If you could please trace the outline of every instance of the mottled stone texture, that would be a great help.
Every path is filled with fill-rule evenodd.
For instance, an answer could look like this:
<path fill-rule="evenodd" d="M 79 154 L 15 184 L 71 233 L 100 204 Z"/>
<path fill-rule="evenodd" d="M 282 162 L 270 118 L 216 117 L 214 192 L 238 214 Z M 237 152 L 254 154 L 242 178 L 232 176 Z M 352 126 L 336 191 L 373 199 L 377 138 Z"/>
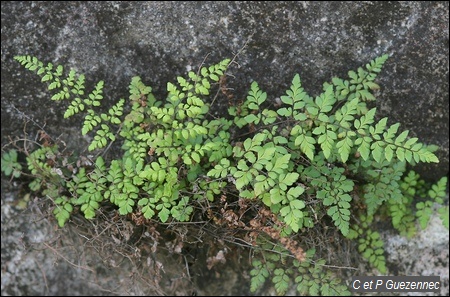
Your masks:
<path fill-rule="evenodd" d="M 389 231 L 384 233 L 385 243 L 385 247 L 391 275 L 400 275 L 404 273 L 404 275 L 427 276 L 433 275 L 440 276 L 441 285 L 440 296 L 449 296 L 449 235 L 448 231 L 442 224 L 441 219 L 433 215 L 426 229 L 422 230 L 416 237 L 410 239 L 397 235 L 389 234 Z M 436 293 L 417 292 L 403 295 L 418 296 L 435 296 Z"/>
<path fill-rule="evenodd" d="M 257 80 L 272 98 L 284 93 L 295 73 L 300 73 L 305 87 L 313 96 L 318 94 L 324 81 L 330 80 L 333 75 L 344 76 L 348 70 L 353 69 L 384 53 L 391 55 L 378 80 L 382 87 L 377 104 L 380 117 L 389 116 L 390 123 L 401 122 L 401 129 L 408 129 L 424 143 L 436 144 L 442 147 L 438 153 L 440 165 L 420 165 L 419 170 L 429 181 L 448 173 L 449 145 L 448 39 L 449 3 L 444 1 L 426 2 L 304 2 L 159 2 L 155 1 L 135 2 L 1 2 L 2 37 L 1 48 L 2 71 L 1 75 L 2 145 L 7 142 L 7 135 L 23 133 L 23 116 L 13 106 L 56 135 L 68 133 L 75 124 L 61 121 L 62 105 L 51 103 L 45 90 L 36 77 L 25 71 L 12 59 L 14 55 L 25 54 L 34 55 L 45 61 L 54 61 L 86 73 L 91 82 L 104 79 L 111 104 L 118 98 L 126 96 L 128 82 L 133 75 L 140 75 L 160 96 L 164 96 L 166 83 L 185 73 L 187 68 L 198 67 L 206 56 L 206 63 L 212 63 L 234 55 L 247 43 L 245 50 L 238 57 L 239 66 L 231 70 L 237 79 L 230 82 L 238 96 L 244 96 L 252 80 Z M 29 132 L 35 129 L 28 124 Z"/>

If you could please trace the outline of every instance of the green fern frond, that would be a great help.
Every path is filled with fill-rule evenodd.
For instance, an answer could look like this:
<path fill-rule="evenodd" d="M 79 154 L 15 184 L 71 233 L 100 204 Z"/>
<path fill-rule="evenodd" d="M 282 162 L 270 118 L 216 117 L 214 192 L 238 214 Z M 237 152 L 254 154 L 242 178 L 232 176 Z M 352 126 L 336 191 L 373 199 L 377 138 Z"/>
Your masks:
<path fill-rule="evenodd" d="M 372 267 L 376 268 L 380 273 L 384 274 L 387 272 L 386 263 L 386 259 L 384 255 L 384 243 L 381 238 L 379 233 L 370 229 L 370 225 L 372 224 L 373 220 L 373 216 L 360 215 L 359 220 L 360 224 L 353 225 L 351 230 L 349 233 L 349 239 L 358 239 L 358 250 L 365 259 L 370 263 Z"/>
<path fill-rule="evenodd" d="M 438 209 L 438 213 L 442 221 L 443 226 L 445 226 L 448 230 L 449 228 L 449 206 L 445 206 Z"/>
<path fill-rule="evenodd" d="M 6 176 L 10 176 L 11 175 L 16 178 L 20 177 L 22 168 L 22 165 L 18 162 L 17 158 L 18 158 L 17 150 L 13 149 L 12 149 L 7 152 L 3 153 L 2 152 L 1 161 L 1 170 Z"/>
<path fill-rule="evenodd" d="M 71 103 L 64 114 L 64 118 L 68 118 L 84 110 L 85 106 L 82 102 L 80 98 L 75 98 Z"/>
<path fill-rule="evenodd" d="M 428 192 L 429 197 L 433 199 L 436 203 L 442 204 L 444 199 L 446 195 L 447 186 L 448 182 L 448 177 L 444 176 L 435 184 L 431 186 L 431 188 Z"/>
<path fill-rule="evenodd" d="M 77 198 L 74 203 L 80 206 L 80 210 L 83 212 L 86 219 L 91 219 L 95 217 L 96 210 L 100 207 L 100 203 L 104 200 L 104 192 L 107 187 L 106 169 L 105 162 L 101 156 L 96 159 L 95 165 L 95 169 L 89 173 L 88 179 L 83 169 L 80 171 L 76 180 L 76 184 L 72 186 L 76 190 Z"/>
<path fill-rule="evenodd" d="M 334 295 L 335 296 L 345 296 L 350 295 L 350 292 L 346 286 L 329 271 L 324 270 L 325 260 L 320 260 L 314 261 L 312 260 L 315 253 L 315 249 L 311 249 L 306 252 L 307 258 L 304 262 L 300 263 L 295 260 L 293 264 L 297 268 L 298 274 L 294 281 L 297 284 L 296 289 L 301 295 L 322 296 Z"/>
<path fill-rule="evenodd" d="M 402 200 L 403 195 L 400 189 L 399 182 L 406 168 L 404 162 L 398 162 L 391 164 L 386 161 L 382 164 L 374 163 L 374 169 L 367 170 L 368 178 L 371 182 L 364 186 L 364 200 L 367 206 L 368 214 L 373 215 L 379 207 L 381 205 L 386 201 L 392 199 L 393 202 Z"/>
<path fill-rule="evenodd" d="M 255 259 L 251 262 L 253 267 L 250 272 L 251 278 L 250 290 L 251 292 L 255 292 L 262 287 L 266 280 L 269 276 L 269 270 L 271 268 L 273 269 L 274 264 L 268 265 L 266 264 L 268 263 L 263 263 L 262 261 Z M 269 265 L 269 269 L 268 268 Z"/>
<path fill-rule="evenodd" d="M 278 295 L 285 295 L 289 288 L 290 280 L 290 278 L 287 272 L 282 268 L 278 268 L 274 270 L 274 277 L 271 279 L 274 284 L 275 289 Z"/>
<path fill-rule="evenodd" d="M 73 211 L 73 206 L 70 202 L 68 198 L 66 196 L 62 196 L 56 199 L 55 200 L 55 210 L 54 208 L 53 213 L 58 221 L 58 225 L 62 228 L 70 218 L 70 216 Z"/>
<path fill-rule="evenodd" d="M 446 195 L 447 183 L 447 177 L 442 177 L 436 184 L 432 185 L 430 190 L 428 191 L 428 195 L 432 200 L 423 201 L 416 204 L 416 210 L 417 208 L 416 216 L 422 229 L 426 228 L 430 219 L 434 212 L 433 205 L 434 207 L 434 203 L 442 204 Z M 440 214 L 444 224 L 448 229 L 448 215 L 445 214 L 445 207 L 440 210 Z"/>
<path fill-rule="evenodd" d="M 365 259 L 368 260 L 371 265 L 377 269 L 380 273 L 385 274 L 387 270 L 386 265 L 386 260 L 384 256 L 384 250 L 383 248 L 384 244 L 380 237 L 380 233 L 368 230 L 366 236 L 359 239 L 359 244 L 358 249 Z"/>

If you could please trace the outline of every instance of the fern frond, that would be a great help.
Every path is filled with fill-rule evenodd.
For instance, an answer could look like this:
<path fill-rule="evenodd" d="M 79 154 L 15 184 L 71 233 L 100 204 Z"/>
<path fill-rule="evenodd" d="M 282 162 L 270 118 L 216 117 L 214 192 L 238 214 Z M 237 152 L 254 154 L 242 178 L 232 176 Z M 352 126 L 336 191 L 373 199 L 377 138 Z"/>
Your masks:
<path fill-rule="evenodd" d="M 53 214 L 54 214 L 58 222 L 58 224 L 61 228 L 64 227 L 65 223 L 70 219 L 70 216 L 73 210 L 73 206 L 72 205 L 67 197 L 63 195 L 56 199 L 55 200 L 55 209 L 53 210 Z"/>
<path fill-rule="evenodd" d="M 258 82 L 253 82 L 250 89 L 248 94 L 247 99 L 249 103 L 247 108 L 254 110 L 259 110 L 260 106 L 266 101 L 267 97 L 267 93 L 263 92 L 259 87 L 257 83 Z"/>
<path fill-rule="evenodd" d="M 439 214 L 442 221 L 443 226 L 445 226 L 448 230 L 449 228 L 449 206 L 445 206 L 438 209 L 438 214 Z"/>
<path fill-rule="evenodd" d="M 250 290 L 251 292 L 255 292 L 262 287 L 266 280 L 269 276 L 269 271 L 267 265 L 263 264 L 263 262 L 259 260 L 255 259 L 251 262 L 253 267 L 250 272 L 251 278 Z"/>
<path fill-rule="evenodd" d="M 273 284 L 274 282 L 275 289 L 278 295 L 285 295 L 289 288 L 290 278 L 287 272 L 282 268 L 278 268 L 274 270 L 274 276 L 272 279 Z"/>
<path fill-rule="evenodd" d="M 422 229 L 426 228 L 430 219 L 434 212 L 433 205 L 434 207 L 434 203 L 442 204 L 446 195 L 447 183 L 447 177 L 442 177 L 436 184 L 432 185 L 430 190 L 428 192 L 428 196 L 433 200 L 429 200 L 422 202 L 418 202 L 416 205 L 417 213 L 416 211 L 416 216 L 419 222 Z M 440 214 L 444 224 L 444 227 L 446 223 L 448 229 L 448 213 L 446 219 L 445 208 L 444 207 Z"/>
<path fill-rule="evenodd" d="M 379 270 L 380 273 L 385 274 L 387 270 L 386 265 L 386 260 L 384 256 L 384 250 L 383 248 L 384 244 L 380 237 L 380 233 L 368 230 L 366 236 L 359 239 L 359 244 L 358 249 L 365 259 L 369 261 L 372 266 Z"/>
<path fill-rule="evenodd" d="M 104 198 L 103 194 L 106 187 L 107 178 L 105 177 L 106 173 L 106 167 L 103 159 L 101 156 L 96 159 L 95 166 L 97 167 L 89 174 L 89 178 L 86 178 L 84 171 L 80 171 L 78 179 L 76 180 L 77 184 L 72 187 L 76 187 L 77 198 L 74 203 L 80 205 L 80 209 L 84 214 L 86 219 L 91 219 L 95 217 L 95 212 L 99 207 Z"/>
<path fill-rule="evenodd" d="M 332 219 L 336 227 L 338 227 L 341 232 L 344 236 L 347 236 L 349 232 L 350 208 L 352 199 L 349 194 L 353 189 L 354 183 L 343 175 L 342 174 L 344 170 L 343 168 L 334 167 L 330 173 L 333 176 L 339 176 L 341 177 L 330 180 L 326 183 L 321 185 L 322 189 L 317 192 L 317 198 L 321 199 L 324 206 L 329 207 L 327 213 Z"/>
<path fill-rule="evenodd" d="M 393 201 L 402 201 L 403 196 L 399 186 L 399 182 L 405 170 L 405 162 L 399 162 L 390 164 L 386 161 L 381 164 L 374 164 L 374 169 L 369 169 L 367 172 L 369 176 L 367 177 L 371 182 L 364 186 L 364 199 L 367 206 L 368 214 L 373 215 L 381 204 L 390 199 Z"/>

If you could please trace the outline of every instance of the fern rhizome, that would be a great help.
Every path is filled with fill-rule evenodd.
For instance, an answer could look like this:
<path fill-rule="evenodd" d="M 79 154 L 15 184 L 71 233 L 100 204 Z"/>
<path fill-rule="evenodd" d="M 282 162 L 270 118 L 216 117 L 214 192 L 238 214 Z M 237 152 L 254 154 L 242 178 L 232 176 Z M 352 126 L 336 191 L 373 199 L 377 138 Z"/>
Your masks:
<path fill-rule="evenodd" d="M 293 288 L 301 294 L 349 294 L 348 288 L 325 266 L 325 261 L 315 258 L 315 246 L 301 245 L 317 225 L 338 230 L 343 238 L 355 240 L 362 256 L 383 274 L 387 272 L 382 239 L 374 227 L 378 217 L 388 218 L 402 235 L 413 236 L 418 222 L 425 228 L 436 203 L 442 204 L 447 182 L 445 177 L 426 191 L 424 183 L 414 171 L 407 171 L 407 166 L 422 162 L 439 162 L 434 153 L 438 147 L 421 143 L 407 131 L 399 131 L 399 124 L 388 124 L 388 118 L 376 119 L 376 108 L 369 108 L 379 87 L 375 79 L 389 55 L 383 55 L 354 71 L 349 71 L 347 79 L 335 78 L 323 85 L 323 92 L 314 99 L 305 91 L 298 74 L 293 77 L 290 88 L 276 100 L 268 100 L 267 95 L 256 82 L 252 83 L 245 101 L 238 105 L 229 105 L 229 118 L 218 118 L 210 115 L 210 104 L 220 92 L 227 93 L 225 82 L 226 72 L 232 61 L 228 59 L 178 78 L 176 83 L 167 83 L 167 98 L 162 101 L 156 99 L 151 89 L 138 76 L 131 79 L 128 100 L 122 99 L 102 113 L 104 81 L 99 81 L 89 93 L 85 90 L 85 76 L 72 70 L 66 73 L 63 66 L 45 65 L 35 57 L 17 55 L 16 60 L 29 70 L 37 73 L 52 93 L 52 100 L 69 102 L 64 117 L 83 116 L 81 135 L 93 135 L 87 150 L 99 152 L 90 162 L 68 161 L 63 157 L 57 144 L 47 142 L 26 155 L 26 165 L 33 178 L 30 188 L 53 202 L 52 211 L 62 228 L 76 212 L 82 212 L 86 219 L 93 219 L 101 208 L 131 216 L 135 222 L 156 221 L 163 223 L 190 222 L 202 220 L 227 228 L 252 249 L 251 291 L 256 292 L 269 278 L 280 296 Z M 23 169 L 17 160 L 17 150 L 12 150 L 2 155 L 2 170 L 7 175 L 19 176 Z M 119 137 L 124 155 L 115 159 L 103 159 L 102 154 Z M 439 213 L 448 229 L 448 206 L 439 208 Z M 414 202 L 417 195 L 428 198 L 418 203 Z"/>

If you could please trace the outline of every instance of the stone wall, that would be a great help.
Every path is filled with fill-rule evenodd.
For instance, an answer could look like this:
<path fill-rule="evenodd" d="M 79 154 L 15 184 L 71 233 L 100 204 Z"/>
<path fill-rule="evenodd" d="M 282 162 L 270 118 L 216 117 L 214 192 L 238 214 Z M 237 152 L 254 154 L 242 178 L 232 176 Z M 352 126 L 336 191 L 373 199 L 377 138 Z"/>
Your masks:
<path fill-rule="evenodd" d="M 441 163 L 420 166 L 418 171 L 429 181 L 449 173 L 449 3 L 445 1 L 417 1 L 407 2 L 385 1 L 332 2 L 286 1 L 266 2 L 214 1 L 210 2 L 110 1 L 69 2 L 1 1 L 1 64 L 1 147 L 9 142 L 9 137 L 19 136 L 26 130 L 29 138 L 35 139 L 37 130 L 43 128 L 53 136 L 72 141 L 68 145 L 85 148 L 86 142 L 77 137 L 81 123 L 62 121 L 63 105 L 50 102 L 45 86 L 32 74 L 13 61 L 13 56 L 27 54 L 34 55 L 45 61 L 66 65 L 85 74 L 90 83 L 105 79 L 107 99 L 111 105 L 119 98 L 127 96 L 127 86 L 132 76 L 139 75 L 154 88 L 155 93 L 163 99 L 167 81 L 173 81 L 189 69 L 195 69 L 204 61 L 214 63 L 240 52 L 229 83 L 234 89 L 237 98 L 245 96 L 252 80 L 256 80 L 272 99 L 279 96 L 287 89 L 295 73 L 300 73 L 305 89 L 312 95 L 319 94 L 323 81 L 329 81 L 333 75 L 341 76 L 385 52 L 391 56 L 377 80 L 382 87 L 376 102 L 380 117 L 389 116 L 390 123 L 401 122 L 401 129 L 408 129 L 423 142 L 440 146 L 438 153 Z M 42 260 L 26 253 L 21 234 L 34 238 L 39 233 L 14 206 L 17 202 L 4 186 L 7 182 L 2 178 L 2 295 L 13 295 L 27 293 L 48 295 L 94 293 L 99 295 L 112 293 L 106 289 L 90 286 L 77 292 L 86 280 L 80 273 L 74 273 L 63 267 L 45 274 L 54 264 L 51 256 Z M 50 287 L 42 283 L 42 275 L 47 275 Z M 63 277 L 72 275 L 74 279 L 67 283 L 62 282 Z M 448 266 L 448 262 L 438 265 L 437 273 Z M 139 295 L 139 291 L 129 292 L 116 292 Z M 111 288 L 118 282 L 113 278 Z M 448 293 L 448 273 L 446 279 Z"/>

